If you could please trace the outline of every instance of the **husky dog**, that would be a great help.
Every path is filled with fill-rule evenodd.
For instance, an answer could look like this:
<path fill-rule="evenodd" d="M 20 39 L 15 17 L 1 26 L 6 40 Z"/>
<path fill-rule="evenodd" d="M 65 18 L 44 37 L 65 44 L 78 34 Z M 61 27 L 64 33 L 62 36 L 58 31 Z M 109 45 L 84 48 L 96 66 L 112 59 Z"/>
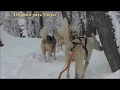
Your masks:
<path fill-rule="evenodd" d="M 65 46 L 66 44 L 66 49 L 65 53 L 67 62 L 69 62 L 72 52 L 73 54 L 72 61 L 75 61 L 75 77 L 76 79 L 80 78 L 84 78 L 84 75 L 89 63 L 90 58 L 92 53 L 92 50 L 95 49 L 99 51 L 102 51 L 103 50 L 102 47 L 101 47 L 99 42 L 96 38 L 94 34 L 92 34 L 92 37 L 88 38 L 79 37 L 79 38 L 76 37 L 71 39 L 71 35 L 72 35 L 69 27 L 67 18 L 64 18 L 64 31 L 63 29 L 64 35 L 63 35 Z M 67 70 L 67 78 L 70 78 L 69 69 L 70 71 L 70 64 Z"/>
<path fill-rule="evenodd" d="M 56 49 L 56 41 L 54 37 L 55 36 L 49 36 L 48 33 L 47 29 L 48 31 L 47 27 L 43 27 L 43 28 L 40 33 L 40 35 L 42 38 L 41 46 L 41 50 L 44 56 L 45 62 L 47 62 L 46 56 L 46 52 L 48 52 L 48 60 L 50 63 L 50 59 L 52 56 L 52 52 L 53 54 L 53 59 L 56 60 L 56 51 L 55 53 Z"/>

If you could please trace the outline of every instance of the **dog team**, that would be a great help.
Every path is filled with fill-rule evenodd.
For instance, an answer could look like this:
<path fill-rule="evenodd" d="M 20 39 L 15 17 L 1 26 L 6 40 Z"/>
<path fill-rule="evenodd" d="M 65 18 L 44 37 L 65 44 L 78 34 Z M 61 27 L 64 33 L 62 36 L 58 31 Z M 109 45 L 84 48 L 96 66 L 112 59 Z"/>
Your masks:
<path fill-rule="evenodd" d="M 101 44 L 100 46 L 100 42 L 98 41 L 93 33 L 92 32 L 91 37 L 87 38 L 89 37 L 81 37 L 80 34 L 79 34 L 73 30 L 72 29 L 70 24 L 68 24 L 68 22 L 67 18 L 65 18 L 63 19 L 64 27 L 63 25 L 63 30 L 53 30 L 53 35 L 48 35 L 48 29 L 45 25 L 42 29 L 40 33 L 40 35 L 42 39 L 41 46 L 41 50 L 43 54 L 45 62 L 50 62 L 52 56 L 55 61 L 56 59 L 56 48 L 57 46 L 60 50 L 60 48 L 62 49 L 64 45 L 65 47 L 65 51 L 66 63 L 69 64 L 67 70 L 67 76 L 66 76 L 69 80 L 70 76 L 70 72 L 69 74 L 70 69 L 70 65 L 74 60 L 75 64 L 75 79 L 83 79 L 84 77 L 84 75 L 88 66 L 89 62 L 90 59 L 92 54 L 92 50 L 95 49 L 99 51 L 102 51 L 103 50 Z M 47 52 L 48 54 L 48 59 L 47 61 L 46 54 Z M 71 63 L 70 61 L 71 58 Z"/>

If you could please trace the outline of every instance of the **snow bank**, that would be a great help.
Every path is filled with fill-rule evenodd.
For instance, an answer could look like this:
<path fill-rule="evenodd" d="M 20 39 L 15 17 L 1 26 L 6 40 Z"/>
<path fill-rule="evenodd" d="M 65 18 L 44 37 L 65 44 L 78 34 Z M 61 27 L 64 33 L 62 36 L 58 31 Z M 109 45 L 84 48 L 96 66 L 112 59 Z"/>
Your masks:
<path fill-rule="evenodd" d="M 120 24 L 117 18 L 117 15 L 120 15 L 120 14 L 114 11 L 110 11 L 106 14 L 108 14 L 112 20 L 113 27 L 115 31 L 114 33 L 115 35 L 116 41 L 118 48 L 119 54 L 120 52 Z"/>

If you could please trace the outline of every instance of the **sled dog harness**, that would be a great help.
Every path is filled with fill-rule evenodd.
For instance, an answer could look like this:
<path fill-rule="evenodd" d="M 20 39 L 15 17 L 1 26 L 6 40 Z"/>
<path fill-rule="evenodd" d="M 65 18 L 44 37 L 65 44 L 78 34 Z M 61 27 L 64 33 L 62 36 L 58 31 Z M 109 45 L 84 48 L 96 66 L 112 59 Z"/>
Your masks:
<path fill-rule="evenodd" d="M 80 43 L 72 42 L 73 44 L 73 48 L 71 48 L 72 53 L 69 60 L 67 65 L 60 73 L 58 77 L 59 80 L 64 72 L 65 71 L 66 71 L 69 66 L 70 66 L 71 62 L 74 52 L 75 47 L 77 44 L 81 44 L 85 51 L 86 55 L 87 58 L 88 54 L 88 51 L 86 47 L 87 43 L 87 38 L 82 37 L 78 37 L 78 38 L 80 41 Z M 83 44 L 81 40 L 81 38 L 84 38 L 85 40 L 85 46 L 83 46 Z"/>
<path fill-rule="evenodd" d="M 72 53 L 69 60 L 67 65 L 60 73 L 58 77 L 58 79 L 60 79 L 64 71 L 66 71 L 69 66 L 70 66 L 71 62 L 74 52 L 75 47 L 77 44 L 81 44 L 84 49 L 86 53 L 86 58 L 88 55 L 88 50 L 86 48 L 87 42 L 87 38 L 81 37 L 77 38 L 80 40 L 80 43 L 72 42 L 73 44 L 73 48 L 71 49 Z M 84 38 L 85 40 L 85 46 L 83 46 L 83 44 L 81 40 L 81 38 Z"/>
<path fill-rule="evenodd" d="M 80 41 L 80 43 L 72 42 L 73 44 L 73 48 L 71 48 L 71 51 L 73 51 L 73 50 L 76 46 L 77 44 L 81 44 L 85 51 L 86 55 L 87 58 L 88 54 L 88 51 L 86 47 L 87 43 L 87 38 L 82 37 L 78 37 L 78 38 Z M 84 38 L 85 40 L 85 47 L 83 44 L 81 40 L 81 38 Z"/>

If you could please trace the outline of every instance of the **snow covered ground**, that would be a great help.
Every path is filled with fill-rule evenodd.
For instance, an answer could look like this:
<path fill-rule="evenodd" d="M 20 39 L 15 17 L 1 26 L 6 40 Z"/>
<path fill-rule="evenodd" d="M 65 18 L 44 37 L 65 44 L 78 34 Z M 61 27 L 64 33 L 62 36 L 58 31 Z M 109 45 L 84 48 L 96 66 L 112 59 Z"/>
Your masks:
<path fill-rule="evenodd" d="M 45 63 L 40 49 L 40 45 L 41 39 L 35 38 L 16 38 L 8 34 L 4 31 L 0 29 L 1 31 L 1 36 L 2 42 L 6 45 L 2 47 L 0 47 L 0 68 L 0 78 L 17 78 L 22 79 L 24 78 L 33 79 L 37 78 L 42 79 L 57 79 L 60 72 L 62 70 L 65 63 L 65 56 L 64 51 L 57 52 L 56 56 L 57 60 L 51 60 L 51 62 L 47 63 Z M 94 50 L 91 58 L 90 63 L 87 69 L 85 76 L 85 78 L 103 79 L 104 78 L 113 78 L 120 79 L 120 74 L 119 76 L 120 70 L 114 73 L 112 73 L 107 60 L 104 54 L 104 52 L 101 52 Z M 74 78 L 74 63 L 72 63 L 70 72 L 71 78 Z M 62 78 L 66 78 L 66 73 L 64 73 L 62 77 Z"/>

